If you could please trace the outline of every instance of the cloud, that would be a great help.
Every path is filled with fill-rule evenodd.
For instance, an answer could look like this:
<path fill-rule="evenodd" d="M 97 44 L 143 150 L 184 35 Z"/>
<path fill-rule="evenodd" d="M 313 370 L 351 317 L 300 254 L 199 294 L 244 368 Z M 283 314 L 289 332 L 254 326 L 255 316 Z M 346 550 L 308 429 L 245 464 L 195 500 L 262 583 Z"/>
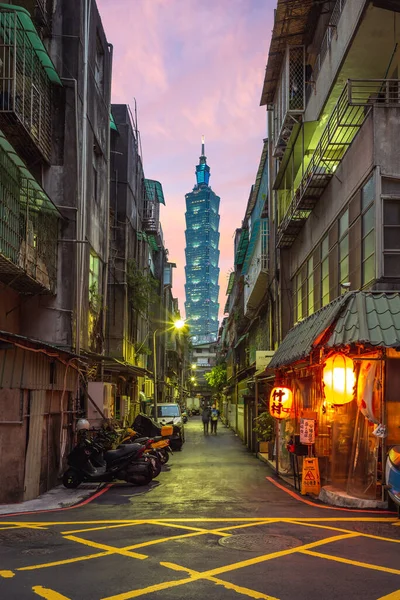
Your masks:
<path fill-rule="evenodd" d="M 178 268 L 174 272 L 174 295 L 178 297 L 182 312 L 184 307 L 185 194 L 193 189 L 195 166 L 198 162 L 202 134 L 206 135 L 206 152 L 211 170 L 211 186 L 221 198 L 220 255 L 220 314 L 225 306 L 226 274 L 233 265 L 233 232 L 241 225 L 251 186 L 255 180 L 266 130 L 265 109 L 259 107 L 273 15 L 276 0 L 159 0 L 97 0 L 108 41 L 114 45 L 113 102 L 132 104 L 136 98 L 146 177 L 161 181 L 166 199 L 161 215 L 165 243 Z"/>

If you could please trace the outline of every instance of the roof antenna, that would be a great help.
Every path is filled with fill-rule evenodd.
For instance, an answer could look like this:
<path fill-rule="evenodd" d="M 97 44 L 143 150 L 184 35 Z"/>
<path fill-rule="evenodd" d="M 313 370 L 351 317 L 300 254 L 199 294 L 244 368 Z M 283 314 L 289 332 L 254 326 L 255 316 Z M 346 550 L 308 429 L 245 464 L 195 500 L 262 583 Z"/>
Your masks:
<path fill-rule="evenodd" d="M 202 135 L 202 143 L 201 156 L 205 156 L 205 137 L 206 136 Z"/>

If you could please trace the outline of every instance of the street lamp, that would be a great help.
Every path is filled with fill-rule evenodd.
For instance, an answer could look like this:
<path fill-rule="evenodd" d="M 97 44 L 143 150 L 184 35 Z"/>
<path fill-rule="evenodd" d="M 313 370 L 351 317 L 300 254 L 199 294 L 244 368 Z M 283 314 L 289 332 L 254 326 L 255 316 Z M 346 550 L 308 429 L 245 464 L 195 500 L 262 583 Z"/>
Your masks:
<path fill-rule="evenodd" d="M 156 339 L 156 334 L 161 330 L 158 328 L 153 331 L 153 360 L 154 390 L 154 418 L 156 422 L 158 419 L 158 389 L 157 382 L 158 384 L 157 375 L 157 362 Z M 163 331 L 175 330 L 179 330 L 183 329 L 186 324 L 184 320 L 179 319 L 173 322 L 172 327 L 168 328 Z"/>

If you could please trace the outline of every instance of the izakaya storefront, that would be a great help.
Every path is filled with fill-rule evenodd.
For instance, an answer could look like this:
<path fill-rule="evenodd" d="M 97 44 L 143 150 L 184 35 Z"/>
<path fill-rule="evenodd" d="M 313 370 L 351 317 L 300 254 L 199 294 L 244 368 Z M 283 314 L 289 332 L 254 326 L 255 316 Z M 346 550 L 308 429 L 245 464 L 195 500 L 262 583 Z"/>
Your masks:
<path fill-rule="evenodd" d="M 279 418 L 279 472 L 290 474 L 293 464 L 289 449 L 296 453 L 301 468 L 302 457 L 310 451 L 300 443 L 300 422 L 303 417 L 315 420 L 315 441 L 311 453 L 318 458 L 322 486 L 327 486 L 328 490 L 364 500 L 379 501 L 384 499 L 385 469 L 388 453 L 392 447 L 400 444 L 400 294 L 392 294 L 357 292 L 341 297 L 290 330 L 269 365 L 275 369 L 276 385 L 290 390 L 292 397 L 291 406 L 286 408 L 277 400 L 271 407 L 271 414 Z M 283 413 L 276 416 L 274 410 Z"/>

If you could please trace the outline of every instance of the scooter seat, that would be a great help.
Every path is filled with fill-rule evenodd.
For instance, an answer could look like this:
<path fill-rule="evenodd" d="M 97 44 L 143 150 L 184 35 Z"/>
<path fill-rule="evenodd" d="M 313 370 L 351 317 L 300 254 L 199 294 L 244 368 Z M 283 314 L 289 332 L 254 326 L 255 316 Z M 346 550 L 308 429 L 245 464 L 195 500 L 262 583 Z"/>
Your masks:
<path fill-rule="evenodd" d="M 107 462 L 110 462 L 123 457 L 126 455 L 132 454 L 138 451 L 143 444 L 136 443 L 132 444 L 128 444 L 120 446 L 117 450 L 110 450 L 106 452 L 104 456 Z"/>

